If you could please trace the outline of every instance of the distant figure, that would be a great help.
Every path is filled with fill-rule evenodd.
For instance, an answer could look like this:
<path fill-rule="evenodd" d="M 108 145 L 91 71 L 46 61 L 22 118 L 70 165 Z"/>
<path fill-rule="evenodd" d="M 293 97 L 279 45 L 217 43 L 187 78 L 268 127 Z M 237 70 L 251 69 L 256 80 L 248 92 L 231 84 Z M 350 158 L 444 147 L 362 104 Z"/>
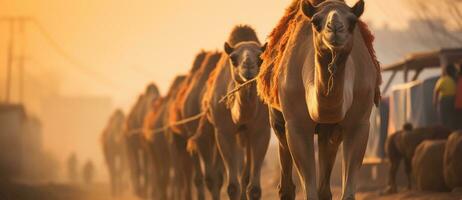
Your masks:
<path fill-rule="evenodd" d="M 67 162 L 68 170 L 68 178 L 70 182 L 75 183 L 77 180 L 78 174 L 77 170 L 78 162 L 77 157 L 75 153 L 72 153 L 69 157 Z"/>
<path fill-rule="evenodd" d="M 83 174 L 83 180 L 85 184 L 91 184 L 93 180 L 94 174 L 94 166 L 91 160 L 88 160 L 83 167 L 82 176 Z"/>
<path fill-rule="evenodd" d="M 456 126 L 455 128 L 460 129 L 462 129 L 462 65 L 459 65 L 459 69 L 457 79 L 456 78 L 457 83 L 456 87 L 455 106 L 455 113 L 456 111 L 455 118 L 455 122 L 454 122 Z"/>
<path fill-rule="evenodd" d="M 437 110 L 439 117 L 440 123 L 444 126 L 448 128 L 454 128 L 454 120 L 455 116 L 454 103 L 456 91 L 456 84 L 454 79 L 455 73 L 455 69 L 453 65 L 447 65 L 443 70 L 443 72 L 441 76 L 438 80 L 435 86 L 433 100 L 434 105 Z"/>

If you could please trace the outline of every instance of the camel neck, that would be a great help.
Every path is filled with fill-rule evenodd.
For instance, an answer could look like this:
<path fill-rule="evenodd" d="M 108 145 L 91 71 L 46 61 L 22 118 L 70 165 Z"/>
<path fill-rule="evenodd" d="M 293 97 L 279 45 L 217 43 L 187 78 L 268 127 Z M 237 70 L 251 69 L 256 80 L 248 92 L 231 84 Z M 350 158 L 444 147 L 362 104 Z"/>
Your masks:
<path fill-rule="evenodd" d="M 232 113 L 234 122 L 242 124 L 250 121 L 255 117 L 258 112 L 259 106 L 259 100 L 257 95 L 256 86 L 255 84 L 251 84 L 246 86 L 245 86 L 238 91 L 236 93 L 230 108 L 231 108 Z"/>
<path fill-rule="evenodd" d="M 314 79 L 314 83 L 308 91 L 309 91 L 307 99 L 308 108 L 310 112 L 310 116 L 315 122 L 329 124 L 337 123 L 343 119 L 351 103 L 352 91 L 349 84 L 345 83 L 346 73 L 346 64 L 347 54 L 339 54 L 333 63 L 336 66 L 329 66 L 332 60 L 332 56 L 329 52 L 328 54 L 317 54 L 315 60 Z M 331 79 L 331 75 L 328 68 L 330 67 L 337 67 Z M 329 78 L 331 82 L 329 86 Z"/>
<path fill-rule="evenodd" d="M 335 99 L 340 97 L 343 93 L 346 61 L 348 56 L 344 53 L 338 51 L 335 56 L 330 52 L 326 51 L 326 52 L 317 53 L 315 60 L 315 74 L 314 72 L 315 80 L 314 84 L 317 90 L 317 93 L 325 98 L 331 98 Z"/>

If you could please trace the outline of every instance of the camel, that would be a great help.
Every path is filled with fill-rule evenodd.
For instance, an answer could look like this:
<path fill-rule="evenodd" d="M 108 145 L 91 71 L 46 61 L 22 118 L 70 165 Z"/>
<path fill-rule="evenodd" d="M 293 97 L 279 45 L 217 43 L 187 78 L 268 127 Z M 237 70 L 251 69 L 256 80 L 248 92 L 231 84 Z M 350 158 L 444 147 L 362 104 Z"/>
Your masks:
<path fill-rule="evenodd" d="M 180 111 L 181 118 L 183 119 L 195 116 L 202 113 L 201 104 L 204 92 L 204 86 L 207 82 L 208 78 L 221 56 L 221 52 L 208 52 L 203 62 L 200 67 L 196 72 L 191 74 L 190 83 L 184 87 L 175 102 L 176 106 Z M 197 137 L 197 138 L 201 151 L 196 152 L 192 151 L 189 152 L 194 160 L 192 160 L 197 168 L 194 169 L 196 174 L 201 173 L 200 162 L 199 164 L 198 156 L 200 156 L 204 162 L 205 172 L 205 180 L 208 181 L 207 186 L 212 195 L 213 199 L 219 199 L 220 194 L 219 181 L 219 170 L 218 172 L 215 163 L 222 159 L 215 159 L 214 150 L 213 134 L 209 132 L 200 135 L 203 137 Z M 184 134 L 184 138 L 189 140 L 192 135 L 196 134 L 198 128 L 199 120 L 195 120 L 176 128 L 178 129 L 182 128 L 182 131 L 177 131 Z M 202 176 L 198 176 L 196 175 L 194 180 L 196 187 L 200 187 L 203 183 Z M 181 119 L 175 118 L 176 121 Z"/>
<path fill-rule="evenodd" d="M 132 108 L 126 120 L 125 126 L 124 135 L 131 178 L 134 191 L 136 195 L 143 198 L 147 197 L 149 180 L 148 175 L 148 160 L 147 149 L 144 142 L 142 131 L 144 119 L 151 107 L 152 101 L 160 96 L 158 88 L 155 84 L 149 84 L 146 89 L 145 93 L 139 96 L 137 102 Z"/>
<path fill-rule="evenodd" d="M 425 140 L 416 147 L 415 152 L 412 161 L 412 172 L 415 183 L 415 189 L 423 191 L 427 191 L 446 192 L 450 191 L 447 185 L 446 185 L 443 173 L 443 166 L 445 147 L 448 140 Z"/>
<path fill-rule="evenodd" d="M 152 132 L 155 130 L 162 128 L 168 123 L 166 116 L 167 105 L 173 93 L 174 95 L 186 77 L 184 76 L 177 76 L 171 85 L 169 91 L 166 96 L 155 99 L 152 103 L 150 112 L 146 116 L 144 120 L 143 131 L 144 139 L 146 142 L 149 149 L 149 153 L 151 164 L 150 169 L 154 171 L 151 172 L 151 178 L 153 182 L 151 186 L 152 197 L 156 199 L 169 199 L 167 193 L 170 182 L 170 171 L 171 163 L 169 151 L 170 149 L 167 138 L 167 134 L 165 131 L 161 132 Z"/>
<path fill-rule="evenodd" d="M 245 82 L 255 78 L 259 72 L 261 61 L 260 56 L 267 45 L 261 45 L 254 30 L 249 26 L 245 25 L 241 25 L 234 28 L 224 46 L 225 51 L 222 55 L 209 81 L 204 97 L 202 101 L 203 109 L 207 111 L 207 119 L 213 126 L 217 145 L 225 166 L 227 177 L 227 194 L 231 200 L 239 199 L 260 199 L 261 195 L 260 179 L 261 171 L 261 167 L 269 144 L 270 132 L 267 107 L 258 97 L 255 83 L 249 84 L 243 87 L 227 98 L 225 104 L 219 100 L 232 90 Z M 241 181 L 238 180 L 238 174 L 241 168 L 242 162 L 245 162 L 242 170 Z"/>
<path fill-rule="evenodd" d="M 126 185 L 124 177 L 126 168 L 126 155 L 125 146 L 123 138 L 123 125 L 125 120 L 125 116 L 123 112 L 118 108 L 111 116 L 101 136 L 101 140 L 106 164 L 109 172 L 109 176 L 111 185 L 111 194 L 115 197 L 121 195 Z"/>
<path fill-rule="evenodd" d="M 386 151 L 389 159 L 390 165 L 389 175 L 388 180 L 388 185 L 383 192 L 385 194 L 397 193 L 396 174 L 400 164 L 403 159 L 405 168 L 405 172 L 407 176 L 408 182 L 407 188 L 411 190 L 412 182 L 412 160 L 414 156 L 417 146 L 425 140 L 440 140 L 448 138 L 451 132 L 450 130 L 442 126 L 435 126 L 416 128 L 414 129 L 410 123 L 406 123 L 401 130 L 389 136 L 387 140 L 386 146 Z"/>
<path fill-rule="evenodd" d="M 462 130 L 459 130 L 452 133 L 449 137 L 446 146 L 444 156 L 444 175 L 446 184 L 454 191 L 462 191 L 462 157 L 459 155 L 462 155 Z"/>
<path fill-rule="evenodd" d="M 212 61 L 208 52 L 203 51 L 198 54 L 194 60 L 193 65 L 183 83 L 179 88 L 177 92 L 172 96 L 168 105 L 168 111 L 167 115 L 168 119 L 168 124 L 172 125 L 168 130 L 170 139 L 171 152 L 175 158 L 173 166 L 175 173 L 175 185 L 177 192 L 174 193 L 179 196 L 175 199 L 192 199 L 192 183 L 194 183 L 196 190 L 197 200 L 205 199 L 205 190 L 203 182 L 204 180 L 201 170 L 200 162 L 197 154 L 189 154 L 187 151 L 187 140 L 191 135 L 185 127 L 189 124 L 174 125 L 177 122 L 186 118 L 183 114 L 182 110 L 186 97 L 189 92 L 190 86 L 196 82 L 195 78 L 197 73 L 202 73 L 201 66 L 206 65 L 206 63 Z M 193 121 L 189 123 L 195 123 Z"/>
<path fill-rule="evenodd" d="M 330 184 L 330 177 L 339 145 L 343 141 L 343 178 L 342 199 L 355 199 L 357 176 L 363 160 L 369 132 L 371 108 L 381 100 L 379 87 L 381 80 L 380 67 L 375 57 L 372 45 L 373 37 L 366 24 L 359 20 L 364 10 L 364 1 L 360 0 L 350 8 L 344 1 L 336 0 L 316 1 L 294 0 L 271 34 L 268 48 L 262 55 L 263 61 L 261 74 L 257 80 L 258 94 L 270 107 L 270 121 L 280 142 L 279 149 L 281 172 L 279 191 L 280 199 L 295 199 L 295 187 L 292 180 L 292 166 L 294 162 L 305 194 L 304 199 L 332 199 Z M 319 182 L 317 182 L 314 143 L 314 133 L 318 134 L 319 160 Z"/>

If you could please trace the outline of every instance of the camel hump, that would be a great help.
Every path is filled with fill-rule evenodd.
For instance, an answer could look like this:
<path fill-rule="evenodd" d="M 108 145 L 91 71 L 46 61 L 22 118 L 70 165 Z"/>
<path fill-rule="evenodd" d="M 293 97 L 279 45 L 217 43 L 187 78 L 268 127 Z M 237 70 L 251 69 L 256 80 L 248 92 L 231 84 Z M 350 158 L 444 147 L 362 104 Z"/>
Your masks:
<path fill-rule="evenodd" d="M 234 46 L 241 42 L 250 41 L 256 42 L 259 44 L 260 44 L 256 32 L 251 26 L 247 25 L 236 25 L 231 32 L 227 42 L 231 45 Z"/>
<path fill-rule="evenodd" d="M 209 52 L 205 51 L 206 50 L 202 50 L 197 54 L 196 55 L 196 56 L 193 62 L 192 69 L 191 67 L 190 74 L 191 74 L 198 70 L 202 65 L 202 64 L 204 61 L 206 57 Z"/>
<path fill-rule="evenodd" d="M 450 189 L 454 190 L 458 188 L 462 188 L 462 155 L 462 140 L 462 131 L 460 130 L 451 134 L 448 139 L 447 142 L 444 155 L 444 176 L 446 184 L 450 187 Z"/>
<path fill-rule="evenodd" d="M 420 190 L 439 191 L 443 192 L 448 190 L 444 180 L 443 171 L 443 159 L 446 142 L 445 140 L 426 140 L 420 144 L 417 148 L 412 161 L 412 171 L 413 175 L 416 179 L 416 187 Z"/>
<path fill-rule="evenodd" d="M 155 83 L 151 83 L 147 85 L 146 89 L 145 94 L 152 94 L 156 96 L 160 96 L 160 93 L 158 87 Z"/>

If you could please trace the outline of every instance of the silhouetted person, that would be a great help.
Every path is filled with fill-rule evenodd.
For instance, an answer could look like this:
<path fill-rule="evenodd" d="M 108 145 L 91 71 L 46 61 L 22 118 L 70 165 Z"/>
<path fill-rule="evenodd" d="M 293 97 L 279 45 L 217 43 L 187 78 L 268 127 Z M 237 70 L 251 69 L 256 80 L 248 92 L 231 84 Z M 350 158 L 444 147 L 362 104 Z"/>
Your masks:
<path fill-rule="evenodd" d="M 78 165 L 78 162 L 77 157 L 75 153 L 72 153 L 69 157 L 67 161 L 67 165 L 68 169 L 67 174 L 68 172 L 68 177 L 69 181 L 75 183 L 77 181 L 78 173 L 77 169 Z"/>
<path fill-rule="evenodd" d="M 94 166 L 91 160 L 88 160 L 83 167 L 82 176 L 83 174 L 83 180 L 85 184 L 91 184 L 93 180 L 94 174 Z"/>
<path fill-rule="evenodd" d="M 455 73 L 455 69 L 453 65 L 447 65 L 443 70 L 442 74 L 435 85 L 434 92 L 433 102 L 436 109 L 438 113 L 439 119 L 442 125 L 448 128 L 454 128 L 454 120 L 455 114 L 454 103 L 456 91 L 456 84 L 454 79 Z"/>

